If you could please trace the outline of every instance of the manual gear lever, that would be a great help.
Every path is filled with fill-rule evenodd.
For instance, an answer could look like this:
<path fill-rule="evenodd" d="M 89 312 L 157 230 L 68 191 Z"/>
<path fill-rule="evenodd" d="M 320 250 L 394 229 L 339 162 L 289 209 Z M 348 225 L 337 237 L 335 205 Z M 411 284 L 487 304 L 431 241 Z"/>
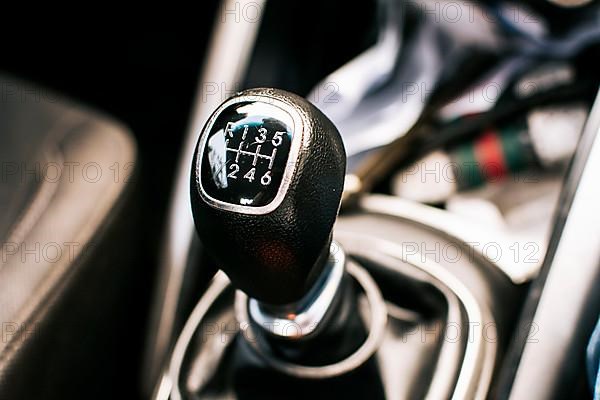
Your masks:
<path fill-rule="evenodd" d="M 330 238 L 341 198 L 345 168 L 344 149 L 337 130 L 325 116 L 301 98 L 275 89 L 253 89 L 238 94 L 221 105 L 209 119 L 201 135 L 193 161 L 191 191 L 194 219 L 205 250 L 210 252 L 231 280 L 218 273 L 194 308 L 176 341 L 166 374 L 157 393 L 171 394 L 173 398 L 304 398 L 308 397 L 397 398 L 473 398 L 490 386 L 497 344 L 485 341 L 482 333 L 471 332 L 459 341 L 447 341 L 436 337 L 433 342 L 409 336 L 438 324 L 496 326 L 494 321 L 508 321 L 514 307 L 492 314 L 488 307 L 506 293 L 516 293 L 510 280 L 487 263 L 465 259 L 457 263 L 422 258 L 420 253 L 407 256 L 403 251 L 406 238 L 416 237 L 428 243 L 449 243 L 461 248 L 463 241 L 407 216 L 414 208 L 386 210 L 391 199 L 367 196 L 356 211 L 340 218 L 335 234 L 351 255 L 346 262 L 343 250 Z M 420 218 L 437 218 L 446 214 L 432 212 Z M 466 276 L 473 289 L 460 283 Z M 506 332 L 498 330 L 499 337 L 506 341 Z"/>
<path fill-rule="evenodd" d="M 223 381 L 240 398 L 301 398 L 313 393 L 351 393 L 362 397 L 383 398 L 383 387 L 374 355 L 384 335 L 387 317 L 384 301 L 374 281 L 355 261 L 347 261 L 342 247 L 332 241 L 332 230 L 339 210 L 345 175 L 345 152 L 340 135 L 332 123 L 317 109 L 301 97 L 277 89 L 253 89 L 239 93 L 221 105 L 208 120 L 200 136 L 192 164 L 191 185 L 191 204 L 197 230 L 205 248 L 229 277 L 232 285 L 221 275 L 217 276 L 190 316 L 176 344 L 169 368 L 173 398 L 181 393 L 182 369 L 188 370 L 187 360 L 210 360 L 210 366 L 202 369 L 208 371 L 216 367 L 227 376 Z M 208 346 L 198 354 L 192 348 L 192 337 L 204 327 L 202 320 L 208 313 L 219 320 L 223 328 L 235 319 L 239 329 L 230 345 L 213 347 L 201 340 L 195 343 Z M 189 370 L 191 392 L 197 393 L 203 373 Z M 232 297 L 231 286 L 240 289 Z"/>
<path fill-rule="evenodd" d="M 313 286 L 320 285 L 330 253 L 331 233 L 339 208 L 345 172 L 345 152 L 340 135 L 334 125 L 318 110 L 303 98 L 281 90 L 271 89 L 252 89 L 240 93 L 225 102 L 210 117 L 200 137 L 193 163 L 191 181 L 191 202 L 196 228 L 205 247 L 238 288 L 267 307 L 272 306 L 276 309 L 299 302 L 309 293 L 319 292 Z"/>

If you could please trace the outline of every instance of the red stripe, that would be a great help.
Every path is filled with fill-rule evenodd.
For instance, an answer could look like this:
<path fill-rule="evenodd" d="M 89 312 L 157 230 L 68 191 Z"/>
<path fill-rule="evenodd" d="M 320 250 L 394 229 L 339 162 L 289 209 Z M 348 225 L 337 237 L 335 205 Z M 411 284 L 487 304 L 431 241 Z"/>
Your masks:
<path fill-rule="evenodd" d="M 486 180 L 491 181 L 497 180 L 504 177 L 508 172 L 503 150 L 501 139 L 495 131 L 489 130 L 484 133 L 475 143 L 474 150 L 475 156 L 482 174 Z"/>

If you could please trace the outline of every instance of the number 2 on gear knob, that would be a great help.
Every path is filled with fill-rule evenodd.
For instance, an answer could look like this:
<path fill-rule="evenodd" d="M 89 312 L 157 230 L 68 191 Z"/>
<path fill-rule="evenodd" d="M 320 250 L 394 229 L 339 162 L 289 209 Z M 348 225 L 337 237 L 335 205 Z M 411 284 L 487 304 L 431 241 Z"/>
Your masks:
<path fill-rule="evenodd" d="M 305 295 L 321 272 L 328 256 L 332 229 L 339 209 L 345 173 L 345 153 L 340 134 L 329 119 L 305 99 L 282 90 L 270 89 L 251 89 L 238 94 L 223 103 L 208 120 L 200 136 L 192 164 L 191 185 L 191 204 L 196 228 L 205 248 L 230 278 L 233 284 L 251 297 L 265 303 L 278 305 L 296 302 Z"/>

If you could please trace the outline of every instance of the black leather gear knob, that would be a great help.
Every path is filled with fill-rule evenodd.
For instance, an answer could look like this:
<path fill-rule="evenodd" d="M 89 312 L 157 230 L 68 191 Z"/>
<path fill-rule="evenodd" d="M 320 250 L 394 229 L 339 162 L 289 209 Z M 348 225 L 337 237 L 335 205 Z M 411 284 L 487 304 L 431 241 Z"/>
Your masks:
<path fill-rule="evenodd" d="M 234 285 L 249 296 L 265 303 L 280 305 L 297 301 L 305 295 L 321 272 L 328 254 L 332 230 L 339 208 L 345 173 L 345 152 L 339 132 L 327 117 L 306 100 L 296 95 L 277 89 L 261 88 L 243 91 L 223 103 L 208 120 L 200 136 L 192 164 L 191 183 L 191 202 L 196 229 L 206 249 L 230 278 Z"/>

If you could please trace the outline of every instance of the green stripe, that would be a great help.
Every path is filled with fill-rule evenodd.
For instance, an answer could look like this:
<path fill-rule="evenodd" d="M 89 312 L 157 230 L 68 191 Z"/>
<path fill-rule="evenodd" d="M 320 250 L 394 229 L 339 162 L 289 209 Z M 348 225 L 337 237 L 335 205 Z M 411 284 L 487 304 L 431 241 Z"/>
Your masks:
<path fill-rule="evenodd" d="M 474 149 L 474 142 L 468 142 L 470 143 L 457 146 L 450 154 L 451 160 L 455 163 L 454 166 L 457 179 L 457 183 L 459 190 L 473 187 L 481 185 L 485 180 L 482 171 L 481 165 L 479 165 L 476 159 Z"/>
<path fill-rule="evenodd" d="M 528 151 L 520 139 L 520 135 L 523 131 L 522 127 L 512 126 L 501 130 L 500 134 L 500 138 L 507 168 L 510 172 L 515 172 L 520 170 L 527 166 L 528 160 Z"/>

